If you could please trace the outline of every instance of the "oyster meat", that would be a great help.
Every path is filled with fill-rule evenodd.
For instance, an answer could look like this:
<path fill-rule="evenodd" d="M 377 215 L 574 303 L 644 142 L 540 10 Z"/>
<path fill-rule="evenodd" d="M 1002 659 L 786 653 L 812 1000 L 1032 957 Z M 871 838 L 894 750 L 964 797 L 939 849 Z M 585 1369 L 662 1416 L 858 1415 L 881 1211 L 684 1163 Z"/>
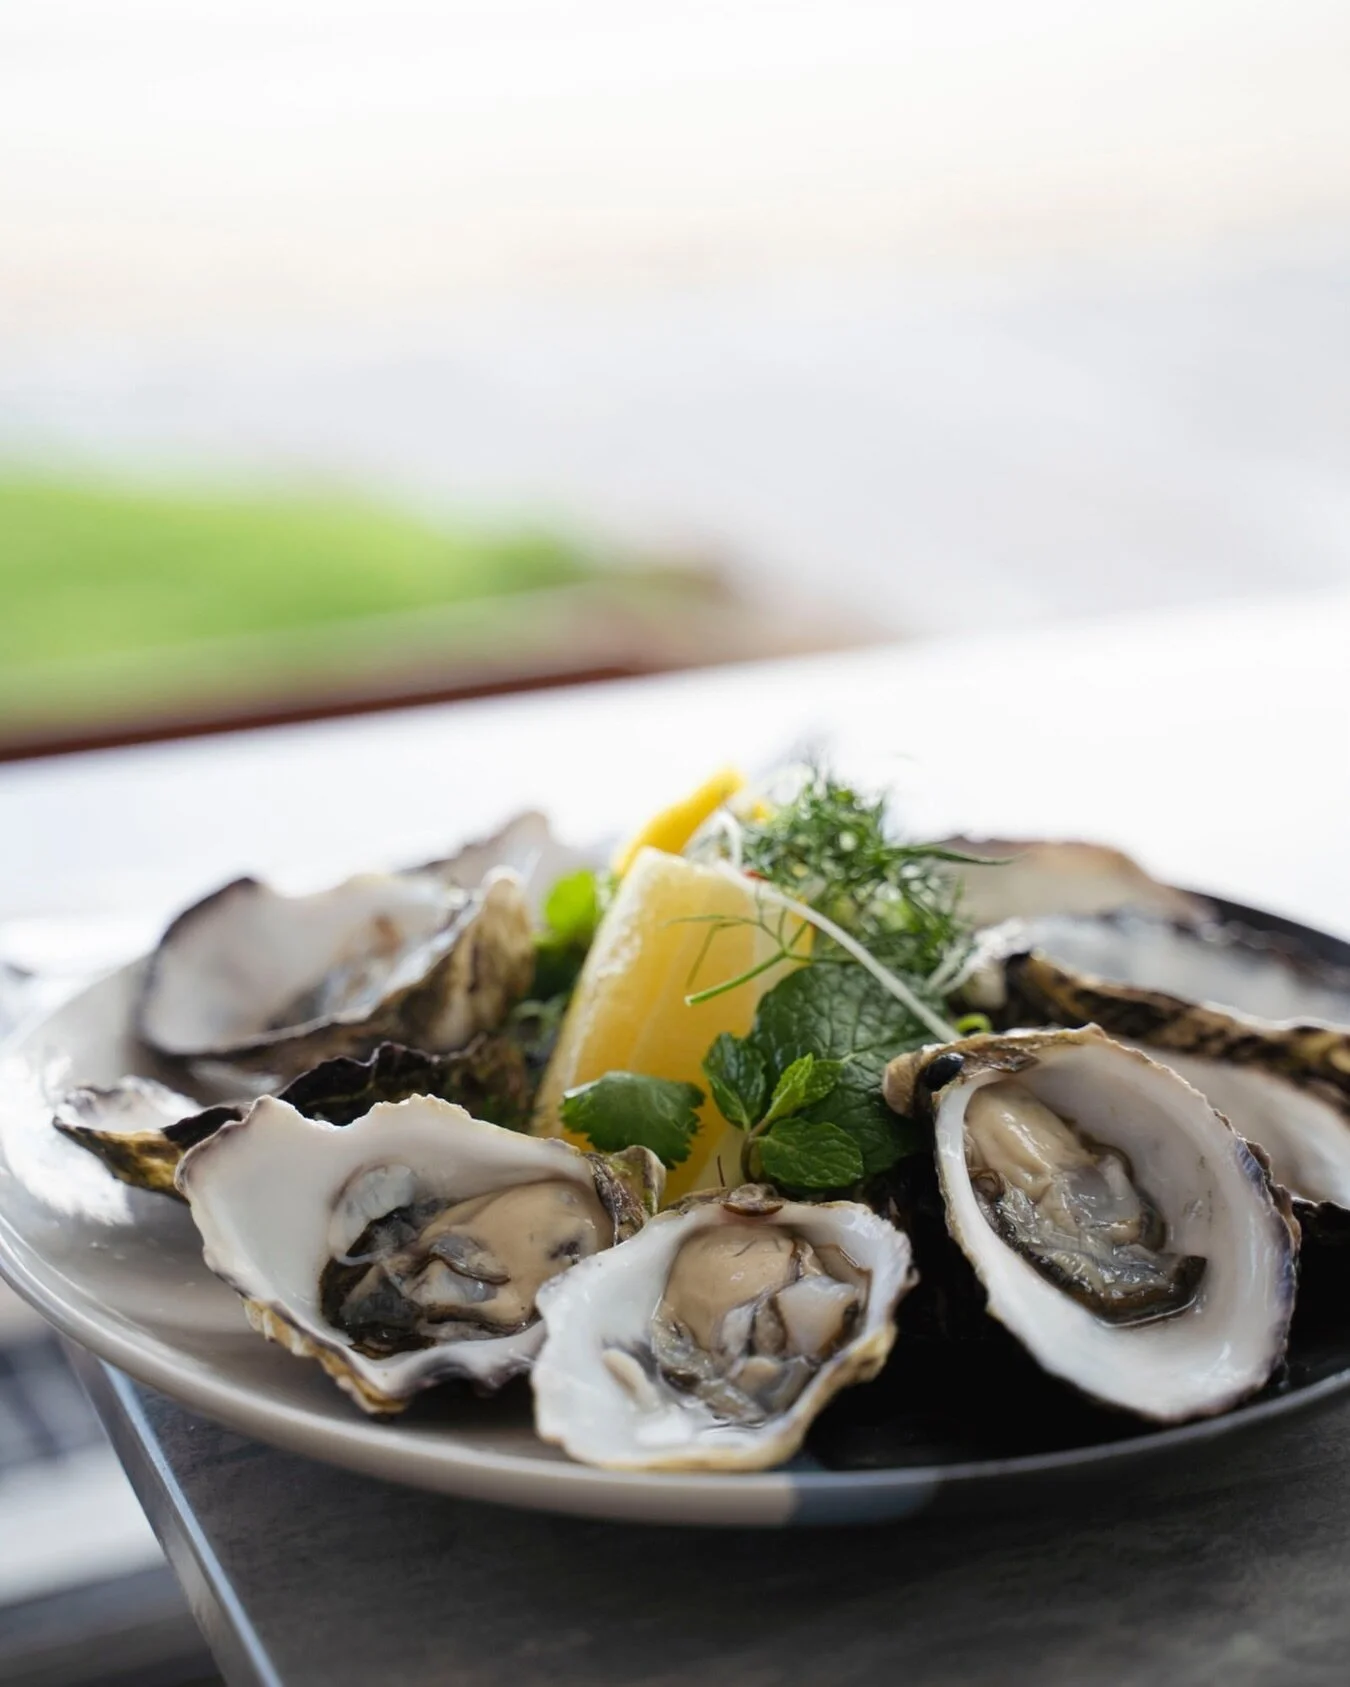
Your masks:
<path fill-rule="evenodd" d="M 542 1288 L 538 1302 L 548 1335 L 533 1372 L 537 1432 L 581 1461 L 619 1469 L 761 1469 L 794 1454 L 816 1415 L 839 1389 L 877 1375 L 894 1341 L 893 1309 L 914 1280 L 908 1239 L 890 1223 L 856 1203 L 795 1204 L 758 1185 L 696 1197 L 661 1215 L 622 1248 L 588 1261 Z"/>
<path fill-rule="evenodd" d="M 1193 1298 L 1205 1271 L 1205 1258 L 1168 1251 L 1166 1225 L 1151 1195 L 1137 1184 L 1128 1157 L 1118 1149 L 1090 1140 L 1013 1076 L 976 1088 L 965 1112 L 965 1158 L 972 1191 L 988 1224 L 1050 1280 L 1108 1322 L 1126 1323 L 1179 1310 Z"/>
<path fill-rule="evenodd" d="M 186 1154 L 177 1172 L 178 1188 L 190 1203 L 208 1266 L 240 1294 L 253 1326 L 299 1355 L 315 1359 L 367 1412 L 397 1413 L 416 1392 L 456 1376 L 491 1390 L 528 1367 L 545 1334 L 536 1314 L 536 1294 L 551 1278 L 634 1234 L 656 1208 L 665 1174 L 645 1148 L 610 1156 L 583 1153 L 562 1142 L 536 1140 L 477 1120 L 452 1103 L 425 1097 L 377 1105 L 344 1128 L 313 1121 L 277 1098 L 266 1097 Z"/>
<path fill-rule="evenodd" d="M 1179 1421 L 1225 1410 L 1264 1385 L 1285 1351 L 1293 1308 L 1297 1238 L 1287 1199 L 1271 1182 L 1265 1165 L 1201 1093 L 1167 1068 L 1090 1028 L 977 1037 L 899 1057 L 886 1071 L 885 1094 L 895 1110 L 930 1122 L 949 1231 L 982 1282 L 989 1309 L 1047 1370 L 1102 1401 L 1159 1421 Z"/>

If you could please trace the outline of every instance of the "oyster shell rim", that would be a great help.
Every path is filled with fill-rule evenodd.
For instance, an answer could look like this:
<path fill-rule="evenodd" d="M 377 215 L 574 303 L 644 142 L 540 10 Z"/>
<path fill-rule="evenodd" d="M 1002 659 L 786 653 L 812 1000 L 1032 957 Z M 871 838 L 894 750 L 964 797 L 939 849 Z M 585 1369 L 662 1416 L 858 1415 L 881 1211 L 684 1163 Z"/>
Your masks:
<path fill-rule="evenodd" d="M 544 1286 L 537 1301 L 547 1336 L 531 1372 L 536 1433 L 545 1444 L 558 1446 L 578 1463 L 615 1471 L 650 1473 L 743 1472 L 771 1469 L 795 1455 L 818 1414 L 842 1389 L 877 1377 L 896 1341 L 895 1308 L 918 1279 L 908 1234 L 858 1201 L 796 1202 L 777 1196 L 762 1200 L 763 1186 L 751 1185 L 736 1189 L 697 1192 L 660 1213 L 622 1247 L 590 1258 Z M 558 1358 L 557 1344 L 566 1341 L 580 1316 L 574 1304 L 586 1301 L 605 1261 L 610 1275 L 620 1269 L 640 1269 L 649 1252 L 663 1284 L 684 1237 L 722 1222 L 827 1227 L 830 1215 L 848 1214 L 877 1249 L 891 1248 L 891 1258 L 854 1259 L 872 1278 L 861 1327 L 814 1375 L 787 1411 L 759 1426 L 721 1425 L 711 1431 L 723 1439 L 649 1455 L 588 1457 L 568 1426 L 567 1405 L 578 1389 L 575 1377 Z M 611 1393 L 624 1411 L 639 1411 L 605 1365 L 598 1342 L 588 1344 L 589 1365 L 584 1386 Z M 650 1295 L 649 1318 L 661 1296 Z M 735 1199 L 754 1190 L 752 1199 Z"/>

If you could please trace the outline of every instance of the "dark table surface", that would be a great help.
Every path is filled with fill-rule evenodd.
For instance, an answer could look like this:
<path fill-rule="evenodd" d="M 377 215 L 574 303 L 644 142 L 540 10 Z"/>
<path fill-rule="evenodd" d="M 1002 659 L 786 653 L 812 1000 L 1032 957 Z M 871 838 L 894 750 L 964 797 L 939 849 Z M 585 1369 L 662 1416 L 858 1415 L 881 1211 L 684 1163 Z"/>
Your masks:
<path fill-rule="evenodd" d="M 203 1420 L 84 1356 L 76 1361 L 231 1687 L 571 1687 L 668 1687 L 706 1681 L 721 1687 L 850 1687 L 897 1681 L 929 1687 L 1008 1687 L 1041 1682 L 1141 1687 L 1261 1687 L 1344 1682 L 1350 1674 L 1350 1402 L 1234 1442 L 1201 1463 L 1024 1501 L 1021 1512 L 842 1529 L 759 1532 L 634 1527 L 497 1509 L 406 1490 L 275 1451 Z"/>

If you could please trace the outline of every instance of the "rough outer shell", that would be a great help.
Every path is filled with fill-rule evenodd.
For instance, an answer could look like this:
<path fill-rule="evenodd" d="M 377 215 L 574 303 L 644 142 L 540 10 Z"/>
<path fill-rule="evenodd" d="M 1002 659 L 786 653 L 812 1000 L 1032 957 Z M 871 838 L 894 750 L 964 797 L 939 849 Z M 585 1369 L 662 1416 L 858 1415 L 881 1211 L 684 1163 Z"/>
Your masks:
<path fill-rule="evenodd" d="M 753 1185 L 744 1190 L 694 1198 L 661 1214 L 621 1248 L 595 1256 L 544 1286 L 537 1301 L 548 1335 L 532 1373 L 537 1433 L 577 1460 L 613 1469 L 682 1470 L 757 1470 L 777 1465 L 796 1453 L 812 1421 L 838 1391 L 877 1376 L 894 1342 L 894 1307 L 915 1281 L 908 1237 L 864 1206 L 847 1202 L 812 1204 L 786 1202 Z M 812 1243 L 834 1242 L 871 1275 L 867 1307 L 858 1333 L 817 1373 L 787 1413 L 760 1426 L 720 1424 L 703 1405 L 673 1390 L 661 1411 L 644 1411 L 607 1368 L 603 1356 L 607 1348 L 642 1346 L 676 1255 L 686 1240 L 702 1228 L 747 1221 L 790 1227 Z"/>
<path fill-rule="evenodd" d="M 430 873 L 364 875 L 312 896 L 287 897 L 252 879 L 238 880 L 177 917 L 152 957 L 138 1010 L 138 1032 L 163 1057 L 189 1062 L 211 1061 L 287 1079 L 328 1057 L 365 1054 L 381 1041 L 394 1040 L 435 1051 L 460 1047 L 479 1031 L 494 1027 L 528 986 L 534 963 L 529 911 L 516 876 L 503 870 L 490 874 L 480 890 L 471 893 Z M 372 993 L 348 1008 L 277 1027 L 275 1019 L 334 969 L 384 949 L 391 968 Z"/>
<path fill-rule="evenodd" d="M 310 1120 L 286 1103 L 267 1096 L 254 1103 L 242 1120 L 228 1123 L 184 1157 L 176 1178 L 202 1237 L 205 1263 L 240 1295 L 253 1327 L 299 1356 L 315 1359 L 363 1409 L 375 1415 L 399 1412 L 417 1392 L 454 1377 L 489 1392 L 528 1368 L 545 1335 L 541 1322 L 501 1338 L 452 1341 L 378 1360 L 356 1352 L 346 1334 L 326 1322 L 319 1311 L 319 1282 L 333 1245 L 348 1247 L 367 1221 L 359 1217 L 345 1236 L 331 1229 L 339 1193 L 362 1171 L 387 1165 L 412 1168 L 422 1195 L 458 1200 L 513 1185 L 558 1177 L 593 1186 L 614 1221 L 616 1243 L 635 1233 L 658 1202 L 665 1175 L 656 1159 L 642 1148 L 611 1157 L 583 1153 L 561 1141 L 541 1141 L 479 1121 L 454 1104 L 426 1097 L 378 1105 L 344 1128 Z"/>
<path fill-rule="evenodd" d="M 1133 921 L 1043 921 L 1026 932 L 1015 930 L 1000 938 L 1011 950 L 1001 961 L 1000 999 L 990 1003 L 1003 1022 L 1098 1025 L 1127 1044 L 1141 1045 L 1201 1090 L 1247 1140 L 1257 1143 L 1270 1155 L 1277 1179 L 1301 1198 L 1350 1206 L 1350 1028 L 1310 1017 L 1318 1010 L 1350 1016 L 1350 985 L 1334 970 L 1253 945 L 1235 930 L 1184 932 L 1164 923 Z M 1166 991 L 1140 982 L 1150 977 L 1177 981 Z M 1225 1004 L 1229 1001 L 1247 1004 L 1247 1012 Z"/>
<path fill-rule="evenodd" d="M 1277 941 L 1238 922 L 1216 921 L 1192 927 L 1129 912 L 1094 918 L 1048 918 L 1016 923 L 982 934 L 984 952 L 1001 965 L 1032 952 L 1067 973 L 1139 1005 L 1142 1013 L 1155 995 L 1170 1017 L 1172 1003 L 1203 1005 L 1240 1023 L 1262 1026 L 1350 1027 L 1350 969 L 1333 965 L 1290 939 Z"/>
<path fill-rule="evenodd" d="M 505 1036 L 483 1032 L 464 1048 L 439 1056 L 393 1043 L 381 1043 L 366 1060 L 337 1056 L 298 1076 L 277 1095 L 309 1118 L 346 1126 L 379 1101 L 400 1101 L 419 1094 L 454 1101 L 477 1117 L 494 1110 L 493 1123 L 521 1129 L 527 1121 L 535 1084 L 520 1046 Z M 70 1092 L 59 1104 L 53 1122 L 58 1130 L 101 1160 L 115 1176 L 132 1186 L 181 1199 L 173 1178 L 183 1155 L 228 1122 L 242 1119 L 250 1102 L 199 1109 L 198 1103 L 152 1081 L 130 1077 L 107 1089 L 87 1088 Z"/>
<path fill-rule="evenodd" d="M 1264 1385 L 1285 1352 L 1294 1303 L 1298 1235 L 1287 1196 L 1272 1183 L 1263 1157 L 1244 1142 L 1204 1096 L 1171 1070 L 1090 1028 L 971 1038 L 898 1058 L 887 1071 L 884 1094 L 895 1109 L 930 1120 L 949 1229 L 986 1289 L 988 1312 L 1006 1326 L 1043 1368 L 1099 1400 L 1159 1421 L 1172 1422 L 1221 1413 Z M 1109 1325 L 1055 1286 L 1003 1240 L 983 1217 L 970 1183 L 965 1154 L 964 1111 L 975 1088 L 1011 1074 L 1091 1137 L 1126 1152 L 1141 1183 L 1161 1206 L 1175 1251 L 1204 1255 L 1209 1263 L 1194 1302 L 1170 1316 L 1132 1325 Z"/>
<path fill-rule="evenodd" d="M 197 1102 L 157 1082 L 132 1076 L 106 1087 L 88 1086 L 69 1091 L 58 1103 L 53 1121 L 57 1130 L 99 1158 L 119 1181 L 153 1192 L 175 1195 L 174 1176 L 184 1148 L 167 1133 L 181 1120 L 202 1114 Z M 217 1123 L 231 1116 L 231 1108 L 208 1110 Z"/>

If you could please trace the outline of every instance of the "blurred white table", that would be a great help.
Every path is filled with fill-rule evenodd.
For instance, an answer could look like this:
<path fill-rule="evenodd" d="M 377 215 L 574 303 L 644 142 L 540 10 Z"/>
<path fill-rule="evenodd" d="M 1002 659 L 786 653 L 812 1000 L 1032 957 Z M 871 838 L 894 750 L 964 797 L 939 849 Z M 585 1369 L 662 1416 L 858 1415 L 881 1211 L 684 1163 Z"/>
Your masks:
<path fill-rule="evenodd" d="M 621 832 L 728 760 L 755 771 L 803 744 L 822 745 L 848 773 L 893 784 L 910 831 L 1098 837 L 1137 853 L 1159 874 L 1350 935 L 1350 595 L 1334 594 L 914 645 L 363 718 L 0 767 L 0 956 L 32 965 L 78 968 L 113 961 L 142 943 L 177 905 L 240 872 L 265 872 L 293 885 L 314 884 L 376 862 L 425 858 L 529 803 L 546 809 L 563 835 L 579 841 Z"/>

